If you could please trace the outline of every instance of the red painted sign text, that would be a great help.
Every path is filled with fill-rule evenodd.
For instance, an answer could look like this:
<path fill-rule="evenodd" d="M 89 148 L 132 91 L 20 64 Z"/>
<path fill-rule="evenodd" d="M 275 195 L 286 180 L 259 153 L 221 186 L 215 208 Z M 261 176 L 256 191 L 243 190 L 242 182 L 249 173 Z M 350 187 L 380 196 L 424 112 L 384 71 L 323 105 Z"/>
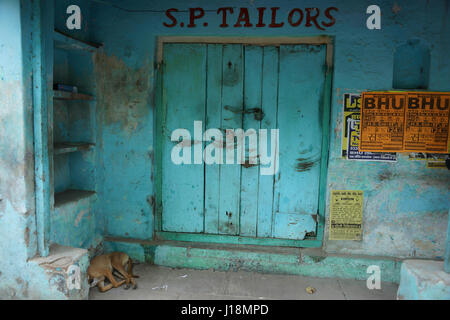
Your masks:
<path fill-rule="evenodd" d="M 247 27 L 259 27 L 280 28 L 284 26 L 298 27 L 302 25 L 306 27 L 314 27 L 318 29 L 323 30 L 334 25 L 336 21 L 333 15 L 339 9 L 335 7 L 330 7 L 321 11 L 319 8 L 304 8 L 306 9 L 294 8 L 286 14 L 281 14 L 278 7 L 272 7 L 270 8 L 262 7 L 251 9 L 250 13 L 248 8 L 242 8 L 222 7 L 212 11 L 219 17 L 219 27 L 223 28 L 232 27 L 236 28 Z M 180 16 L 182 12 L 175 8 L 166 10 L 166 15 L 168 20 L 163 22 L 164 26 L 170 28 L 177 26 L 191 28 L 199 26 L 208 27 L 205 14 L 211 12 L 199 7 L 197 8 L 189 8 L 188 12 L 189 16 L 188 21 L 182 21 Z"/>

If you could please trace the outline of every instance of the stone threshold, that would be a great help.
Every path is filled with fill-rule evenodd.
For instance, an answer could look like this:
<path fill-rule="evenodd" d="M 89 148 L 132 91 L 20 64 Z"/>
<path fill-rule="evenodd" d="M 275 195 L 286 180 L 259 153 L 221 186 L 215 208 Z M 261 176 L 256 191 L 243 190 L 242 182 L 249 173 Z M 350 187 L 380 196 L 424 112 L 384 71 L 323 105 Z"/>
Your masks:
<path fill-rule="evenodd" d="M 381 273 L 381 281 L 386 282 L 399 283 L 402 259 L 388 257 L 326 253 L 320 248 L 303 248 L 224 244 L 217 244 L 171 241 L 149 240 L 130 239 L 113 237 L 105 237 L 103 245 L 105 252 L 118 251 L 126 252 L 136 261 L 152 263 L 157 265 L 175 268 L 210 269 L 223 271 L 238 270 L 266 273 L 298 275 L 323 278 L 335 278 L 365 280 L 371 275 L 366 271 L 369 266 L 379 266 Z"/>

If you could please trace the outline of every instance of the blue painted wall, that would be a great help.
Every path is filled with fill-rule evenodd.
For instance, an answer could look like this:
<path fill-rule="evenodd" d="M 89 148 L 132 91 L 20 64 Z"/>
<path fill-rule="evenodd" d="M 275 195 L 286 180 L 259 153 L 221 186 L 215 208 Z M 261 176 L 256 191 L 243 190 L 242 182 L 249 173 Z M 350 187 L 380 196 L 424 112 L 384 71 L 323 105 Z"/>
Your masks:
<path fill-rule="evenodd" d="M 101 235 L 151 240 L 153 235 L 155 112 L 154 98 L 156 35 L 242 36 L 298 36 L 328 34 L 335 37 L 334 73 L 332 95 L 331 133 L 327 193 L 334 189 L 363 190 L 365 194 L 364 217 L 364 235 L 362 241 L 323 241 L 327 252 L 405 257 L 443 257 L 444 251 L 449 201 L 449 170 L 426 169 L 424 161 L 410 161 L 407 155 L 399 155 L 397 163 L 351 162 L 340 158 L 342 133 L 342 97 L 344 93 L 356 93 L 366 90 L 392 90 L 394 55 L 397 48 L 415 39 L 430 49 L 428 91 L 450 91 L 450 66 L 448 59 L 450 44 L 449 1 L 378 1 L 382 11 L 382 30 L 366 30 L 364 11 L 371 1 L 348 1 L 339 4 L 320 0 L 319 10 L 332 6 L 338 7 L 335 25 L 325 30 L 305 26 L 276 28 L 219 28 L 216 12 L 208 12 L 205 19 L 210 26 L 193 28 L 165 28 L 162 23 L 168 20 L 164 13 L 167 8 L 187 9 L 188 5 L 183 1 L 150 2 L 146 1 L 110 1 L 130 9 L 150 9 L 155 12 L 132 12 L 118 9 L 101 1 L 64 1 L 55 1 L 55 27 L 64 29 L 67 4 L 79 4 L 83 13 L 83 30 L 70 32 L 80 38 L 104 43 L 104 48 L 91 59 L 91 70 L 81 68 L 81 76 L 87 79 L 85 90 L 96 95 L 95 128 L 96 152 L 86 161 L 95 166 L 93 187 L 97 192 L 95 204 L 80 203 L 78 214 L 71 216 L 60 215 L 54 222 L 54 231 L 60 231 L 59 238 L 76 246 L 88 247 L 101 240 Z M 52 293 L 49 280 L 38 265 L 26 261 L 37 254 L 37 241 L 34 188 L 32 82 L 32 50 L 33 10 L 29 1 L 5 0 L 0 3 L 0 136 L 5 143 L 0 144 L 0 272 L 0 297 L 62 297 L 60 293 Z M 204 1 L 195 4 L 213 10 L 225 6 L 248 7 L 273 6 L 273 1 Z M 290 8 L 318 6 L 317 1 L 287 1 L 277 1 L 280 16 L 285 18 Z M 177 17 L 185 21 L 188 13 L 182 12 Z M 87 207 L 90 213 L 79 215 Z M 62 238 L 67 232 L 71 232 L 67 239 Z M 71 67 L 77 67 L 78 59 Z"/>
<path fill-rule="evenodd" d="M 105 235 L 144 239 L 151 238 L 153 229 L 154 102 L 153 95 L 155 76 L 154 72 L 156 35 L 248 36 L 296 36 L 325 34 L 335 36 L 334 78 L 332 96 L 331 135 L 328 178 L 328 199 L 330 190 L 337 189 L 363 190 L 365 194 L 363 241 L 325 241 L 325 249 L 330 252 L 353 253 L 402 257 L 442 257 L 444 249 L 447 213 L 449 205 L 449 172 L 445 170 L 427 169 L 423 161 L 410 161 L 406 155 L 399 155 L 397 163 L 354 162 L 341 159 L 342 119 L 342 97 L 344 93 L 356 93 L 366 90 L 392 90 L 394 54 L 396 48 L 411 39 L 419 39 L 431 48 L 429 90 L 450 91 L 450 66 L 446 58 L 450 45 L 450 39 L 445 36 L 450 30 L 448 1 L 425 1 L 379 1 L 382 12 L 382 31 L 365 28 L 366 10 L 371 1 L 349 1 L 339 4 L 329 1 L 320 1 L 319 9 L 323 10 L 330 6 L 338 7 L 335 25 L 323 31 L 302 25 L 295 28 L 287 25 L 282 28 L 217 28 L 219 22 L 215 12 L 208 12 L 203 21 L 209 21 L 209 27 L 183 28 L 165 28 L 162 23 L 169 21 L 163 12 L 127 12 L 99 2 L 81 3 L 81 8 L 91 11 L 86 27 L 92 40 L 104 43 L 104 51 L 96 56 L 96 68 L 97 94 L 101 132 L 99 168 L 101 176 L 98 213 L 104 223 Z M 126 9 L 148 9 L 162 11 L 172 7 L 185 9 L 189 6 L 183 1 L 169 1 L 164 4 L 144 1 L 115 2 Z M 274 6 L 272 1 L 225 2 L 219 1 L 199 1 L 195 5 L 214 10 L 223 6 L 249 7 Z M 281 7 L 279 14 L 285 19 L 289 10 L 295 7 L 303 8 L 317 6 L 317 1 L 311 2 L 281 1 L 276 4 Z M 178 13 L 177 18 L 187 21 L 187 13 Z"/>
<path fill-rule="evenodd" d="M 446 58 L 450 45 L 450 39 L 444 35 L 450 31 L 448 2 L 444 1 L 396 1 L 379 1 L 382 14 L 382 30 L 368 30 L 365 26 L 365 11 L 371 1 L 349 1 L 339 4 L 321 0 L 319 9 L 337 5 L 336 24 L 324 31 L 302 25 L 296 28 L 289 26 L 281 28 L 218 28 L 216 13 L 208 13 L 205 19 L 210 25 L 206 28 L 166 28 L 161 23 L 168 20 L 164 13 L 152 12 L 131 13 L 98 3 L 90 5 L 92 20 L 90 29 L 93 40 L 104 42 L 104 53 L 97 55 L 97 79 L 99 87 L 99 104 L 102 108 L 102 140 L 103 200 L 98 212 L 105 217 L 105 235 L 144 239 L 150 237 L 153 229 L 151 198 L 153 194 L 153 132 L 154 105 L 153 101 L 155 41 L 157 35 L 294 36 L 326 34 L 335 36 L 334 78 L 332 96 L 331 135 L 328 178 L 328 192 L 333 189 L 363 190 L 365 194 L 363 241 L 325 241 L 325 249 L 330 252 L 353 253 L 402 257 L 442 257 L 444 249 L 447 213 L 449 205 L 449 171 L 426 169 L 423 161 L 410 161 L 406 155 L 399 155 L 397 163 L 351 162 L 340 158 L 342 133 L 342 97 L 344 93 L 356 93 L 366 90 L 392 90 L 394 54 L 396 48 L 411 39 L 419 39 L 428 45 L 431 53 L 430 62 L 429 90 L 450 91 L 450 66 Z M 184 9 L 188 7 L 183 1 L 170 1 L 164 5 L 139 1 L 128 1 L 125 8 L 163 10 L 173 7 Z M 290 9 L 299 6 L 303 8 L 317 5 L 317 2 L 281 1 L 276 4 L 281 7 L 280 14 L 285 17 Z M 272 1 L 250 1 L 246 2 L 226 2 L 227 6 L 247 7 L 272 6 Z M 226 5 L 220 1 L 201 1 L 195 4 L 209 10 Z M 186 21 L 187 13 L 179 13 L 178 17 Z"/>
<path fill-rule="evenodd" d="M 31 25 L 26 22 L 31 13 L 21 11 L 19 1 L 7 0 L 0 3 L 0 107 L 0 134 L 2 141 L 0 145 L 0 206 L 0 240 L 2 244 L 0 248 L 0 295 L 13 294 L 20 296 L 26 294 L 22 274 L 17 274 L 17 266 L 12 265 L 11 261 L 16 260 L 21 267 L 27 269 L 26 260 L 35 255 L 37 249 L 36 242 L 34 207 L 34 179 L 32 127 L 32 110 L 29 106 L 32 98 L 31 93 L 25 89 L 31 88 L 31 58 L 29 54 L 31 46 L 30 37 L 22 37 L 22 33 L 29 32 Z"/>
<path fill-rule="evenodd" d="M 88 26 L 92 40 L 104 43 L 104 52 L 96 56 L 97 93 L 101 114 L 100 124 L 102 128 L 100 169 L 103 177 L 99 214 L 105 218 L 105 235 L 144 239 L 151 238 L 153 227 L 152 205 L 154 190 L 153 182 L 154 112 L 153 90 L 155 78 L 154 69 L 156 36 L 165 35 L 242 36 L 296 36 L 325 34 L 335 36 L 334 78 L 332 96 L 331 135 L 328 178 L 328 199 L 330 190 L 337 189 L 363 190 L 365 194 L 363 241 L 325 241 L 325 249 L 330 252 L 353 253 L 402 257 L 442 257 L 444 249 L 447 213 L 449 205 L 449 172 L 445 170 L 427 169 L 424 162 L 409 160 L 407 155 L 399 155 L 397 163 L 354 162 L 341 159 L 342 119 L 342 97 L 344 93 L 356 93 L 366 90 L 392 90 L 394 54 L 396 48 L 411 39 L 419 39 L 430 47 L 430 73 L 428 90 L 450 91 L 450 67 L 447 57 L 450 41 L 446 34 L 450 33 L 448 1 L 378 1 L 382 12 L 382 30 L 369 30 L 365 27 L 366 17 L 365 11 L 371 1 L 349 1 L 337 3 L 330 1 L 308 1 L 300 3 L 296 1 L 278 1 L 280 15 L 286 23 L 287 12 L 294 7 L 304 8 L 317 6 L 322 10 L 330 6 L 338 7 L 335 25 L 324 31 L 302 25 L 295 28 L 287 25 L 282 28 L 218 28 L 219 22 L 215 12 L 207 12 L 204 19 L 210 26 L 204 27 L 200 24 L 195 28 L 165 28 L 162 22 L 170 22 L 163 12 L 168 8 L 187 9 L 186 1 L 168 1 L 164 3 L 141 1 L 114 2 L 128 9 L 149 9 L 162 12 L 127 12 L 102 3 L 91 2 Z M 274 6 L 273 1 L 199 1 L 194 5 L 213 10 L 223 6 L 247 7 Z M 177 18 L 187 22 L 187 13 L 178 13 Z"/>
<path fill-rule="evenodd" d="M 32 82 L 32 69 L 38 55 L 32 56 L 32 36 L 36 37 L 39 28 L 33 28 L 33 21 L 37 20 L 39 1 L 4 0 L 0 2 L 0 173 L 0 299 L 55 299 L 68 298 L 65 294 L 57 289 L 62 280 L 54 278 L 41 267 L 33 258 L 38 253 L 37 240 L 34 180 Z M 84 261 L 86 266 L 87 256 Z"/>

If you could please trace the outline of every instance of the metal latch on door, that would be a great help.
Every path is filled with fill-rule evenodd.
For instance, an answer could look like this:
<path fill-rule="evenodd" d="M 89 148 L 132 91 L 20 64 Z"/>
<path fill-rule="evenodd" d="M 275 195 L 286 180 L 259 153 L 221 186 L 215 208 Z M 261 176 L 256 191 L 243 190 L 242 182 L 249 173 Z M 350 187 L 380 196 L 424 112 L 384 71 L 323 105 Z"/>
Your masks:
<path fill-rule="evenodd" d="M 246 109 L 233 107 L 226 105 L 228 106 L 224 106 L 224 109 L 230 111 L 234 113 L 249 114 L 253 113 L 255 118 L 255 120 L 261 121 L 264 117 L 264 113 L 262 109 L 260 108 L 252 108 Z"/>

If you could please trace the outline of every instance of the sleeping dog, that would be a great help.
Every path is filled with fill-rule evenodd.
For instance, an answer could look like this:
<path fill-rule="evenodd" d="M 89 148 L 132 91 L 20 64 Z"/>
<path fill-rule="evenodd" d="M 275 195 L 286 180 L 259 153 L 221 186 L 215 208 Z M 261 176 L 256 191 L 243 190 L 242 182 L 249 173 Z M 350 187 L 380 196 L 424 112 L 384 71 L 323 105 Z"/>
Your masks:
<path fill-rule="evenodd" d="M 130 287 L 130 281 L 134 289 L 138 288 L 134 278 L 138 278 L 138 276 L 132 274 L 133 263 L 130 257 L 126 254 L 122 252 L 112 252 L 112 253 L 100 255 L 93 258 L 87 271 L 88 275 L 88 282 L 91 287 L 98 286 L 100 292 L 106 292 L 112 288 L 116 288 L 125 283 L 126 284 L 124 288 L 127 289 Z M 116 276 L 122 279 L 121 281 L 117 281 L 113 274 L 117 272 Z M 110 283 L 105 286 L 105 279 L 108 279 Z M 128 264 L 128 271 L 126 271 L 124 267 Z"/>

